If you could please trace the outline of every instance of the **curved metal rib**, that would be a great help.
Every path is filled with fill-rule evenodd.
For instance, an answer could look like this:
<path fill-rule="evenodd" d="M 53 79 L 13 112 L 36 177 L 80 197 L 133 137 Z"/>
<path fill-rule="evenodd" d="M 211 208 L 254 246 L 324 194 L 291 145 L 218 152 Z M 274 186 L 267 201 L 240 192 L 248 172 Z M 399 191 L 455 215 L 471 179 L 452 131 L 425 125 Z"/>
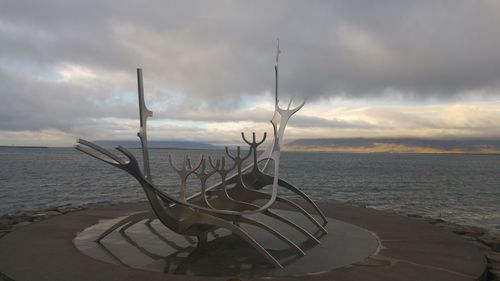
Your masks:
<path fill-rule="evenodd" d="M 268 209 L 265 213 L 267 215 L 284 223 L 294 228 L 305 235 L 308 238 L 317 244 L 318 244 L 322 243 L 314 236 L 306 230 L 300 226 L 296 224 L 284 217 L 279 215 Z"/>
<path fill-rule="evenodd" d="M 328 232 L 321 224 L 304 209 L 299 205 L 287 199 L 281 197 L 276 200 L 277 201 L 286 204 L 293 207 L 304 215 L 325 234 L 329 233 Z"/>
<path fill-rule="evenodd" d="M 269 194 L 254 190 L 248 190 L 240 189 L 236 190 L 232 189 L 228 193 L 231 198 L 238 200 L 245 200 L 252 202 L 258 200 L 267 200 L 270 196 Z M 328 232 L 317 220 L 304 209 L 299 205 L 287 199 L 278 196 L 275 201 L 282 203 L 291 207 L 295 209 L 301 213 L 319 229 L 323 233 L 327 234 Z"/>
<path fill-rule="evenodd" d="M 283 266 L 266 250 L 258 243 L 247 233 L 243 230 L 235 225 L 225 220 L 213 217 L 204 218 L 207 223 L 221 227 L 226 229 L 237 235 L 244 240 L 251 246 L 256 250 L 266 259 L 277 268 L 283 268 Z"/>
<path fill-rule="evenodd" d="M 221 209 L 226 208 L 230 205 L 232 209 L 240 211 L 246 210 L 250 210 L 259 208 L 259 206 L 254 204 L 242 201 L 237 200 L 231 197 L 227 194 L 226 190 L 219 189 L 217 190 L 212 190 L 211 193 L 217 195 L 218 197 L 215 201 L 209 202 L 211 207 Z M 282 216 L 275 213 L 269 209 L 267 209 L 262 213 L 265 215 L 278 220 L 286 224 L 300 232 L 304 234 L 307 238 L 311 240 L 315 243 L 320 245 L 320 241 L 305 229 Z"/>
<path fill-rule="evenodd" d="M 221 172 L 224 176 L 226 171 L 223 167 L 219 169 L 220 162 L 218 159 L 215 165 L 214 165 L 210 157 L 209 159 L 210 164 L 214 170 L 210 172 L 205 172 L 206 168 L 205 160 L 203 160 L 201 167 L 201 172 L 194 172 L 201 182 L 202 190 L 202 199 L 204 204 L 210 208 L 216 209 L 207 198 L 205 192 L 205 185 L 208 178 L 217 172 Z M 288 239 L 272 228 L 264 224 L 251 219 L 239 216 L 234 221 L 250 224 L 261 228 L 269 232 L 292 247 L 299 251 L 299 254 L 304 255 L 304 253 L 298 246 Z M 222 201 L 229 205 L 236 205 L 234 209 L 239 211 L 258 208 L 260 206 L 232 200 L 225 191 L 221 191 L 221 196 L 223 196 Z M 268 209 L 263 212 L 264 214 L 277 219 L 287 224 L 288 224 L 302 232 L 306 232 L 308 237 L 313 237 L 313 240 L 318 241 L 317 239 L 299 226 L 294 224 L 288 220 L 274 213 L 273 213 Z M 255 141 L 255 133 L 254 135 L 254 143 Z"/>
<path fill-rule="evenodd" d="M 237 222 L 249 224 L 263 229 L 270 233 L 296 250 L 300 255 L 304 256 L 305 252 L 301 249 L 294 243 L 290 240 L 277 231 L 271 227 L 257 221 L 248 218 L 242 217 L 241 217 L 237 219 Z"/>
<path fill-rule="evenodd" d="M 257 142 L 255 137 L 255 133 L 253 133 L 253 141 L 246 140 L 244 133 L 241 133 L 243 139 L 250 147 L 253 152 L 253 167 L 249 173 L 243 176 L 231 178 L 237 184 L 231 194 L 242 193 L 246 194 L 251 193 L 253 194 L 249 196 L 244 195 L 237 198 L 232 197 L 240 201 L 245 200 L 245 196 L 248 203 L 248 198 L 256 197 L 259 199 L 269 199 L 269 195 L 261 192 L 255 193 L 252 189 L 260 189 L 265 186 L 273 183 L 274 177 L 264 173 L 260 169 L 258 165 L 257 150 L 259 145 L 263 143 L 266 137 L 266 133 L 261 141 Z M 323 214 L 310 198 L 306 196 L 303 192 L 292 186 L 288 185 L 286 188 L 306 197 L 306 201 L 315 207 L 322 216 L 325 226 L 327 221 Z M 306 211 L 303 208 L 299 211 L 304 214 L 315 226 L 320 224 Z M 254 181 L 257 185 L 254 184 L 249 187 L 246 186 L 244 178 L 249 178 Z M 279 196 L 275 199 L 297 208 L 297 206 L 292 205 Z M 327 230 L 323 227 L 318 227 L 324 234 Z M 278 178 L 278 186 L 280 182 L 288 184 L 288 183 Z M 241 162 L 235 162 L 240 169 Z M 289 105 L 290 107 L 291 101 Z"/>
<path fill-rule="evenodd" d="M 133 214 L 119 221 L 110 227 L 104 232 L 96 238 L 95 242 L 99 242 L 115 230 L 122 226 L 131 222 L 137 223 L 137 222 L 145 219 L 150 217 L 151 213 L 151 211 L 144 211 L 146 212 L 142 212 L 134 214 Z"/>
<path fill-rule="evenodd" d="M 180 251 L 184 249 L 175 243 L 169 240 L 161 234 L 150 224 L 145 224 L 148 229 L 149 229 L 151 233 L 158 237 L 159 239 L 172 248 L 178 251 Z"/>
<path fill-rule="evenodd" d="M 249 202 L 262 199 L 266 199 L 270 200 L 271 196 L 268 194 L 254 190 L 253 188 L 259 189 L 267 185 L 273 184 L 273 183 L 276 178 L 262 172 L 259 168 L 256 154 L 257 148 L 260 143 L 255 142 L 255 137 L 252 143 L 248 142 L 253 152 L 254 156 L 253 168 L 246 176 L 234 177 L 230 180 L 236 182 L 236 186 L 232 189 L 230 193 L 228 191 L 228 196 L 234 200 Z M 281 197 L 278 196 L 274 199 L 291 206 L 299 211 L 303 214 L 324 233 L 327 233 L 326 229 L 321 225 L 305 210 L 292 202 Z M 257 185 L 253 185 L 252 188 L 246 186 L 244 178 L 249 178 L 259 183 Z M 241 165 L 239 161 L 236 166 Z M 280 181 L 278 177 L 278 185 Z M 242 134 L 242 135 L 244 139 L 244 134 Z"/>
<path fill-rule="evenodd" d="M 296 187 L 289 183 L 283 179 L 278 179 L 278 185 L 287 189 L 293 192 L 301 197 L 312 206 L 316 212 L 321 218 L 323 222 L 322 226 L 325 226 L 329 223 L 326 217 L 319 207 L 317 206 L 315 202 L 302 191 Z M 260 175 L 258 176 L 254 176 L 253 179 L 256 178 L 255 183 L 249 186 L 258 190 L 267 185 L 272 181 L 272 176 L 264 173 L 259 169 Z"/>
<path fill-rule="evenodd" d="M 296 187 L 286 181 L 282 179 L 279 179 L 279 185 L 299 195 L 300 196 L 310 204 L 320 216 L 322 218 L 323 222 L 323 226 L 325 226 L 329 223 L 326 217 L 319 207 L 317 206 L 315 202 L 302 191 Z"/>

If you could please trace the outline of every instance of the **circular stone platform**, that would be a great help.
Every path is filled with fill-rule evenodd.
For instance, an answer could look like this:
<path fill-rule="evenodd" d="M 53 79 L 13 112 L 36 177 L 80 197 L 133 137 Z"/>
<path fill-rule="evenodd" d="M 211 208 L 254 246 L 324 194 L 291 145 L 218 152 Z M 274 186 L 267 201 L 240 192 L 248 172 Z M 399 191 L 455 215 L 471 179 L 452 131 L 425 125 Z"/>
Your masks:
<path fill-rule="evenodd" d="M 144 270 L 176 274 L 202 276 L 276 276 L 307 275 L 325 272 L 364 260 L 377 251 L 380 245 L 375 235 L 360 227 L 330 218 L 327 226 L 328 234 L 319 236 L 321 243 L 317 244 L 289 226 L 264 215 L 254 215 L 249 217 L 272 227 L 298 245 L 307 255 L 301 256 L 287 244 L 256 227 L 241 224 L 242 228 L 280 261 L 284 268 L 276 269 L 240 238 L 225 230 L 219 230 L 209 234 L 209 243 L 201 249 L 196 247 L 196 241 L 192 238 L 179 235 L 169 230 L 156 219 L 151 225 L 139 222 L 124 232 L 115 231 L 99 243 L 95 242 L 96 238 L 107 229 L 124 217 L 103 221 L 86 229 L 77 235 L 74 241 L 77 248 L 85 254 L 102 261 Z M 280 210 L 274 212 L 315 233 L 318 229 L 300 213 Z"/>
<path fill-rule="evenodd" d="M 454 234 L 441 231 L 426 223 L 402 216 L 385 212 L 333 203 L 319 204 L 330 219 L 328 235 L 321 237 L 321 245 L 312 245 L 299 233 L 276 223 L 271 224 L 304 249 L 307 256 L 297 257 L 283 244 L 265 233 L 260 233 L 255 229 L 249 229 L 273 255 L 278 257 L 286 268 L 278 270 L 269 267 L 266 262 L 235 237 L 225 232 L 216 233 L 217 239 L 212 239 L 207 248 L 196 250 L 191 241 L 171 233 L 157 222 L 150 228 L 141 222 L 123 234 L 115 232 L 103 240 L 102 246 L 90 241 L 104 228 L 118 218 L 148 208 L 146 203 L 132 203 L 100 207 L 56 217 L 22 227 L 0 239 L 0 272 L 16 280 L 226 280 L 231 276 L 239 275 L 244 280 L 427 280 L 485 280 L 486 260 L 476 247 Z M 298 214 L 288 211 L 279 211 L 284 215 L 302 224 L 308 223 Z M 315 229 L 311 224 L 306 229 Z"/>

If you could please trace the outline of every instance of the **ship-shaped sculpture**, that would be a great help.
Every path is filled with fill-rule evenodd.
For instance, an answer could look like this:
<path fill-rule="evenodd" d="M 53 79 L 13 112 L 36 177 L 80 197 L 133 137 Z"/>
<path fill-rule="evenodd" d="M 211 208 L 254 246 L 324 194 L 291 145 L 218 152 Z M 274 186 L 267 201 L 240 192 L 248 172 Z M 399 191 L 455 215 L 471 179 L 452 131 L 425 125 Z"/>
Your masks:
<path fill-rule="evenodd" d="M 318 228 L 318 234 L 327 234 L 325 226 L 328 222 L 321 210 L 305 193 L 279 176 L 280 153 L 286 126 L 290 118 L 304 106 L 305 101 L 291 109 L 293 98 L 285 109 L 280 107 L 278 98 L 279 44 L 278 45 L 275 69 L 275 110 L 271 122 L 273 130 L 272 143 L 259 155 L 259 146 L 263 144 L 267 136 L 265 132 L 259 141 L 253 132 L 251 139 L 241 133 L 242 138 L 249 148 L 244 154 L 239 146 L 233 155 L 226 146 L 225 151 L 228 158 L 213 159 L 202 156 L 194 165 L 189 157 L 185 157 L 180 165 L 176 165 L 169 154 L 169 163 L 180 179 L 180 196 L 176 198 L 157 187 L 153 182 L 150 171 L 147 132 L 147 118 L 152 117 L 152 113 L 145 105 L 142 75 L 142 69 L 137 69 L 140 122 L 140 129 L 138 133 L 142 146 L 143 166 L 141 170 L 138 160 L 124 147 L 119 146 L 115 149 L 124 156 L 125 160 L 112 152 L 86 140 L 78 139 L 75 148 L 89 155 L 127 172 L 137 180 L 143 189 L 150 204 L 151 210 L 135 213 L 121 220 L 102 233 L 95 241 L 99 242 L 112 232 L 120 228 L 122 232 L 131 226 L 145 219 L 147 224 L 156 219 L 171 230 L 182 235 L 197 237 L 199 247 L 207 242 L 207 234 L 217 229 L 227 229 L 244 240 L 272 265 L 278 268 L 282 267 L 281 263 L 247 232 L 241 228 L 239 224 L 249 224 L 268 232 L 294 249 L 298 255 L 305 255 L 304 251 L 287 237 L 270 226 L 248 216 L 259 213 L 286 224 L 315 243 L 320 243 L 317 237 L 302 227 L 272 210 L 271 207 L 277 202 L 287 205 L 304 216 Z M 299 196 L 314 209 L 321 219 L 320 223 L 299 204 L 277 194 L 282 187 Z M 198 178 L 200 183 L 200 192 L 190 196 L 186 195 L 188 177 L 193 175 Z M 208 179 L 217 174 L 221 182 L 211 186 L 207 186 Z M 244 162 L 251 157 L 252 163 L 244 167 Z M 267 186 L 271 186 L 270 192 L 263 192 L 262 189 Z M 272 168 L 272 174 L 268 173 Z"/>

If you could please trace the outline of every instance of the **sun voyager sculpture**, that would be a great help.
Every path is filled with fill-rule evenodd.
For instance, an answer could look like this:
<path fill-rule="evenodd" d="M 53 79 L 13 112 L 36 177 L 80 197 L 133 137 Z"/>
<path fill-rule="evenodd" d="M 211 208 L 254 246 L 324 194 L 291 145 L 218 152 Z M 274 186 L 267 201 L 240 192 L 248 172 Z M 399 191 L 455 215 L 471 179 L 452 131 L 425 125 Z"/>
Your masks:
<path fill-rule="evenodd" d="M 254 131 L 251 138 L 241 132 L 242 139 L 248 146 L 246 153 L 238 146 L 233 154 L 226 146 L 226 155 L 218 159 L 202 156 L 194 164 L 188 156 L 181 161 L 176 161 L 169 155 L 170 166 L 178 174 L 180 181 L 179 185 L 180 197 L 175 197 L 165 192 L 152 182 L 150 167 L 147 133 L 147 119 L 153 115 L 145 103 L 141 68 L 137 69 L 140 123 L 139 136 L 142 147 L 142 168 L 134 155 L 122 146 L 115 147 L 121 156 L 91 142 L 81 139 L 77 141 L 75 148 L 110 165 L 125 171 L 137 180 L 145 193 L 150 205 L 151 209 L 133 214 L 117 222 L 96 238 L 97 243 L 116 230 L 124 231 L 131 226 L 142 221 L 149 223 L 157 218 L 165 227 L 181 235 L 196 237 L 201 248 L 207 241 L 207 234 L 218 229 L 225 229 L 240 237 L 276 268 L 283 268 L 282 264 L 249 233 L 239 226 L 243 224 L 249 224 L 267 232 L 288 245 L 300 256 L 306 253 L 292 241 L 269 225 L 249 216 L 253 214 L 260 214 L 289 225 L 292 231 L 298 231 L 314 243 L 319 244 L 319 239 L 309 231 L 272 209 L 276 202 L 286 205 L 300 214 L 315 225 L 321 235 L 326 234 L 327 219 L 318 206 L 301 190 L 280 177 L 279 172 L 281 149 L 286 126 L 290 118 L 304 106 L 305 101 L 292 109 L 292 98 L 286 108 L 280 107 L 278 97 L 278 70 L 280 49 L 278 44 L 275 67 L 275 111 L 270 121 L 273 130 L 271 144 L 259 154 L 259 147 L 266 141 L 267 133 L 263 134 L 259 141 Z M 314 211 L 321 218 L 320 222 L 295 201 L 284 198 L 278 194 L 280 189 L 285 189 L 301 197 Z M 187 182 L 189 177 L 196 177 L 200 184 L 200 192 L 187 197 Z M 219 183 L 207 187 L 208 179 L 218 175 Z M 271 187 L 269 192 L 264 192 L 263 187 Z M 245 165 L 245 161 L 251 161 L 250 165 Z"/>

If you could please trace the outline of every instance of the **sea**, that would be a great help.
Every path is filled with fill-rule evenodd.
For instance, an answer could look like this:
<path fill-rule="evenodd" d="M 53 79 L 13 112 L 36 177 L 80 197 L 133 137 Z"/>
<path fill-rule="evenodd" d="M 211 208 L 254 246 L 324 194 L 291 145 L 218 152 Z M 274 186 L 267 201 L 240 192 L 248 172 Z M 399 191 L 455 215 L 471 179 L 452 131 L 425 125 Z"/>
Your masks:
<path fill-rule="evenodd" d="M 365 154 L 298 152 L 283 152 L 281 156 L 279 175 L 301 189 L 313 199 L 319 201 L 333 201 L 371 208 L 428 216 L 462 224 L 482 227 L 494 231 L 500 231 L 500 155 L 440 154 Z M 106 202 L 125 202 L 145 200 L 145 195 L 136 181 L 123 171 L 95 159 L 72 148 L 0 148 L 0 214 L 17 214 L 30 210 L 69 205 Z M 168 155 L 172 154 L 175 163 L 179 165 L 187 154 L 195 163 L 202 154 L 218 158 L 225 152 L 218 150 L 151 149 L 150 154 L 151 168 L 154 182 L 167 193 L 177 196 L 179 179 L 168 163 Z M 196 179 L 190 178 L 189 193 L 200 191 Z M 141 151 L 133 148 L 133 153 L 141 160 Z M 294 196 L 289 193 L 280 190 L 281 196 Z"/>

